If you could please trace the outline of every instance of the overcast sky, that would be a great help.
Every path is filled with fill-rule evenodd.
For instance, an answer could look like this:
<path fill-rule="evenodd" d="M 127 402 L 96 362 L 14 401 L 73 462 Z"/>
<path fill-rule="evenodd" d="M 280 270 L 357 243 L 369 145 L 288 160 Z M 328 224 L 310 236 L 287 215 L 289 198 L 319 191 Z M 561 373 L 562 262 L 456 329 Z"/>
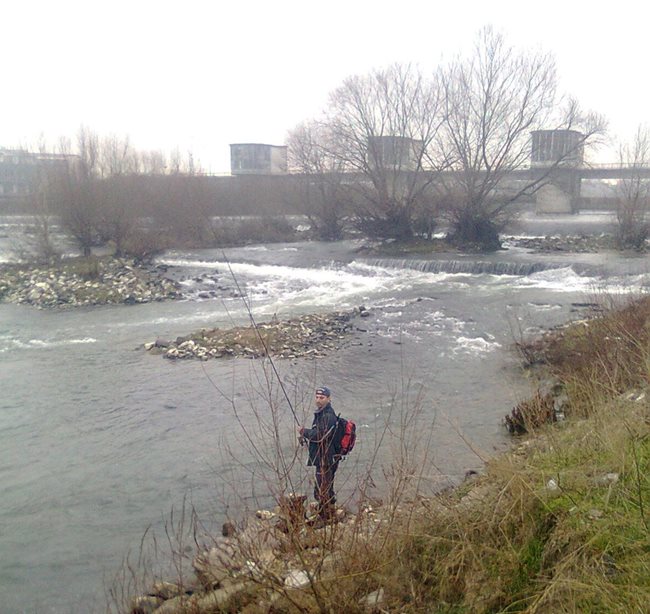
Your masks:
<path fill-rule="evenodd" d="M 191 150 L 205 168 L 215 173 L 229 170 L 229 143 L 260 142 L 283 144 L 288 130 L 301 121 L 316 116 L 326 103 L 328 93 L 351 74 L 365 73 L 394 62 L 413 62 L 425 70 L 471 47 L 480 28 L 489 24 L 505 35 L 508 42 L 519 47 L 551 51 L 555 55 L 562 90 L 576 97 L 585 108 L 601 112 L 609 119 L 611 136 L 629 139 L 639 123 L 650 123 L 650 77 L 648 69 L 648 12 L 644 2 L 624 0 L 610 3 L 547 0 L 543 2 L 503 1 L 330 0 L 326 2 L 282 0 L 215 1 L 187 0 L 24 0 L 4 3 L 0 12 L 0 47 L 3 51 L 0 92 L 0 147 L 33 146 L 41 133 L 53 144 L 62 135 L 73 137 L 82 123 L 102 135 L 127 135 L 138 149 Z"/>

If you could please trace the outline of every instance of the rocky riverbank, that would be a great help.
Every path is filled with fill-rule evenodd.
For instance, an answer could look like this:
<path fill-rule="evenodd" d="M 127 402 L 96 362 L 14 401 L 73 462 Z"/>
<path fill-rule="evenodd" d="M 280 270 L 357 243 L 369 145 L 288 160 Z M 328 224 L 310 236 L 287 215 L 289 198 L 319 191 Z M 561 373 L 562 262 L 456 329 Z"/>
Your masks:
<path fill-rule="evenodd" d="M 322 314 L 310 314 L 282 321 L 277 320 L 261 323 L 256 326 L 237 327 L 229 329 L 204 329 L 186 336 L 180 337 L 173 341 L 161 339 L 145 344 L 144 348 L 150 352 L 160 354 L 169 359 L 194 359 L 205 360 L 232 357 L 259 358 L 269 355 L 273 357 L 293 359 L 300 357 L 318 358 L 340 349 L 345 344 L 351 341 L 351 333 L 363 331 L 354 324 L 354 319 L 368 317 L 371 313 L 362 306 L 349 311 Z"/>
<path fill-rule="evenodd" d="M 530 250 L 534 253 L 554 253 L 558 252 L 581 253 L 596 253 L 605 250 L 614 250 L 617 248 L 615 238 L 609 234 L 595 235 L 557 236 L 535 237 L 505 237 L 503 240 L 504 247 L 511 246 L 524 248 Z"/>
<path fill-rule="evenodd" d="M 617 250 L 616 238 L 611 234 L 603 233 L 590 235 L 550 235 L 542 237 L 525 237 L 505 236 L 501 238 L 503 249 L 514 247 L 523 248 L 529 250 L 533 253 L 595 253 L 605 250 Z M 420 239 L 407 242 L 389 241 L 378 243 L 369 243 L 359 248 L 358 253 L 368 256 L 395 257 L 419 257 L 439 253 L 461 252 L 458 247 L 451 244 L 444 238 L 436 238 L 429 241 Z"/>
<path fill-rule="evenodd" d="M 67 307 L 112 304 L 132 304 L 183 298 L 179 284 L 165 276 L 167 267 L 153 265 L 145 266 L 136 264 L 133 260 L 113 258 L 92 258 L 64 261 L 60 266 L 42 267 L 26 267 L 6 265 L 0 269 L 0 301 L 33 305 L 38 308 Z"/>
<path fill-rule="evenodd" d="M 200 544 L 192 559 L 193 575 L 182 582 L 155 581 L 142 594 L 131 599 L 129 614 L 180 614 L 187 612 L 206 614 L 218 611 L 257 612 L 284 611 L 303 599 L 312 582 L 336 581 L 340 573 L 338 566 L 349 546 L 360 541 L 371 542 L 390 524 L 394 517 L 368 504 L 361 507 L 357 513 L 352 514 L 340 507 L 328 524 L 318 523 L 315 504 L 305 505 L 305 497 L 291 494 L 282 498 L 275 510 L 261 510 L 238 527 L 229 521 L 223 524 L 221 536 L 212 537 L 210 544 Z M 376 612 L 383 600 L 383 590 L 369 590 L 357 599 L 358 611 Z"/>

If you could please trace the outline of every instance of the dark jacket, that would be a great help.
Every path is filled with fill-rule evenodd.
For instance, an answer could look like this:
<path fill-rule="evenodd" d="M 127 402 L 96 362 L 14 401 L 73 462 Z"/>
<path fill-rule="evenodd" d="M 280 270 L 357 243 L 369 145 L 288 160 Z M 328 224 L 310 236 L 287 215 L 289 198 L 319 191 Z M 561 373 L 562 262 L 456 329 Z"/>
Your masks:
<path fill-rule="evenodd" d="M 334 465 L 336 452 L 334 442 L 338 418 L 329 402 L 321 411 L 315 412 L 312 427 L 304 430 L 303 437 L 308 441 L 309 447 L 309 458 L 308 465 L 320 466 L 322 464 L 327 467 Z"/>

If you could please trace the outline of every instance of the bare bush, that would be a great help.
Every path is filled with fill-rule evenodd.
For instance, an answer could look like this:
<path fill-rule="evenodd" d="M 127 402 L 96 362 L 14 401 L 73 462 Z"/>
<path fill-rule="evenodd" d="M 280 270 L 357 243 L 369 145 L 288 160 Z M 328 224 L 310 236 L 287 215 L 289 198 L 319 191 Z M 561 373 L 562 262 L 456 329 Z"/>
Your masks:
<path fill-rule="evenodd" d="M 619 153 L 619 159 L 621 167 L 627 175 L 617 183 L 617 212 L 618 228 L 617 239 L 619 248 L 643 249 L 650 232 L 650 226 L 647 217 L 650 205 L 650 183 L 648 178 L 643 174 L 642 169 L 647 168 L 650 163 L 650 133 L 647 127 L 638 127 L 632 143 L 621 146 Z"/>
<path fill-rule="evenodd" d="M 307 216 L 316 235 L 321 239 L 332 240 L 341 239 L 343 230 L 343 218 L 349 208 L 349 192 L 346 188 L 344 178 L 344 164 L 342 159 L 333 153 L 333 144 L 328 142 L 329 136 L 326 127 L 316 122 L 302 123 L 291 131 L 288 138 L 288 145 L 291 167 L 300 173 L 298 203 L 297 210 Z"/>

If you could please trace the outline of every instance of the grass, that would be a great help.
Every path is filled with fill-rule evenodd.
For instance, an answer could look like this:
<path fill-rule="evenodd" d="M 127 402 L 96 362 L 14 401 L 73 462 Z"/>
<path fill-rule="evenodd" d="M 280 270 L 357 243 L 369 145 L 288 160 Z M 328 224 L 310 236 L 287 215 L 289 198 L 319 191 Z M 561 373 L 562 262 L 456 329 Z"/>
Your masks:
<path fill-rule="evenodd" d="M 458 252 L 458 248 L 452 245 L 445 240 L 436 238 L 431 240 L 416 238 L 406 241 L 386 241 L 372 248 L 370 252 L 378 256 L 391 257 L 418 256 L 426 256 L 434 253 L 447 252 Z"/>
<path fill-rule="evenodd" d="M 649 400 L 642 392 L 647 388 L 650 320 L 650 300 L 643 298 L 622 306 L 611 305 L 600 316 L 550 334 L 535 342 L 529 355 L 544 364 L 544 373 L 553 378 L 567 394 L 569 411 L 565 422 L 541 426 L 512 452 L 490 461 L 486 473 L 468 494 L 453 493 L 420 517 L 418 532 L 395 540 L 395 548 L 409 544 L 411 556 L 401 558 L 401 570 L 384 580 L 392 585 L 394 611 L 437 611 L 484 612 L 645 612 L 650 599 L 650 426 Z M 417 578 L 411 604 L 403 602 L 408 578 Z"/>
<path fill-rule="evenodd" d="M 394 531 L 383 557 L 396 563 L 375 580 L 386 589 L 388 612 L 646 612 L 650 597 L 650 402 L 643 392 L 648 386 L 648 361 L 650 354 L 650 300 L 642 298 L 625 305 L 610 304 L 599 316 L 554 332 L 535 342 L 534 358 L 543 364 L 543 371 L 567 397 L 567 419 L 557 423 L 538 424 L 513 451 L 490 461 L 484 474 L 468 492 L 466 488 L 434 499 L 413 516 L 414 520 L 403 532 Z"/>

